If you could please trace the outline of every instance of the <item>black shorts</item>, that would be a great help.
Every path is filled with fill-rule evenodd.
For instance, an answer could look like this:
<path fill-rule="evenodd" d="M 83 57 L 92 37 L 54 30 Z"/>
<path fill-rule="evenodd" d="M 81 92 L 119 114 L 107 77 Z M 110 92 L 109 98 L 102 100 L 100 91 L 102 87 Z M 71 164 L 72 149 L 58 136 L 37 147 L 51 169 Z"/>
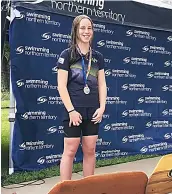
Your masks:
<path fill-rule="evenodd" d="M 81 124 L 78 126 L 73 126 L 72 124 L 70 128 L 69 125 L 69 120 L 65 121 L 63 121 L 64 129 L 64 136 L 70 138 L 75 137 L 86 136 L 98 135 L 99 127 L 99 123 L 95 124 L 90 120 L 83 120 Z"/>
<path fill-rule="evenodd" d="M 81 114 L 82 115 L 82 119 L 85 120 L 91 120 L 94 113 L 98 107 L 75 107 L 75 110 Z M 63 119 L 61 120 L 65 121 L 69 120 L 69 114 L 65 108 L 63 110 L 63 117 L 62 115 Z"/>

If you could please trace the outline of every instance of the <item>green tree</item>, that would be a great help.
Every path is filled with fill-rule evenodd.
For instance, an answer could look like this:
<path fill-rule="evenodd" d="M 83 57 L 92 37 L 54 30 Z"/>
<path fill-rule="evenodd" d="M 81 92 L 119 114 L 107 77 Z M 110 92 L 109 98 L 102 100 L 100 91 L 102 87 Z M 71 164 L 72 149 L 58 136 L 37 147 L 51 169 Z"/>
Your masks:
<path fill-rule="evenodd" d="M 10 79 L 10 64 L 9 66 L 10 62 L 10 50 L 9 43 L 6 41 L 4 45 L 4 53 L 1 69 L 1 92 L 9 91 Z"/>

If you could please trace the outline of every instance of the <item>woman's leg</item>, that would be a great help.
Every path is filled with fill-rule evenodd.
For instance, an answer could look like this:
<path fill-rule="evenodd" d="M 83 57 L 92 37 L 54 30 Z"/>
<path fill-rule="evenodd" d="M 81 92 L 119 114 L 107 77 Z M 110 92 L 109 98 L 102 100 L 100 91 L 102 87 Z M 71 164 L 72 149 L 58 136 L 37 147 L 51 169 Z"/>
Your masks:
<path fill-rule="evenodd" d="M 72 175 L 73 163 L 74 158 L 78 148 L 80 142 L 80 138 L 64 138 L 64 149 L 60 165 L 60 171 L 61 181 L 66 180 L 71 180 Z"/>
<path fill-rule="evenodd" d="M 83 173 L 84 177 L 89 176 L 94 174 L 95 166 L 95 162 L 96 160 L 95 155 L 96 143 L 98 136 L 99 135 L 93 135 L 89 136 L 83 136 L 82 138 L 82 142 L 83 158 Z"/>

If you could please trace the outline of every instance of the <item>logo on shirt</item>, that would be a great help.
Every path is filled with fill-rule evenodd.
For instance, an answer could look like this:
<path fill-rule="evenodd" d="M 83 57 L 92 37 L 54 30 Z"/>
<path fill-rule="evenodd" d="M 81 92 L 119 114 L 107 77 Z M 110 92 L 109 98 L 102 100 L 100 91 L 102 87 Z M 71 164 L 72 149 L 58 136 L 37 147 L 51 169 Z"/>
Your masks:
<path fill-rule="evenodd" d="M 64 58 L 62 58 L 60 57 L 58 61 L 59 63 L 64 64 Z"/>
<path fill-rule="evenodd" d="M 98 60 L 94 58 L 92 58 L 92 60 L 94 63 L 98 62 Z"/>

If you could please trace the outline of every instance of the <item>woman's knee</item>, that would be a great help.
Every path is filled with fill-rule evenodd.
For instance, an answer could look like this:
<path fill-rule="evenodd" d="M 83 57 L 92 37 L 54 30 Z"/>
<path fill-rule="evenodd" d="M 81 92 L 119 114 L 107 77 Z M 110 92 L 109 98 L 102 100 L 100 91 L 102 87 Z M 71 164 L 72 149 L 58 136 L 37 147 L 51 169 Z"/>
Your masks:
<path fill-rule="evenodd" d="M 82 147 L 83 153 L 84 155 L 88 155 L 92 156 L 90 155 L 95 155 L 95 151 L 96 147 L 97 136 L 85 136 L 84 138 L 83 136 L 82 143 Z"/>
<path fill-rule="evenodd" d="M 86 155 L 91 156 L 95 155 L 95 146 L 86 146 L 88 147 L 84 147 L 83 150 L 83 154 Z"/>
<path fill-rule="evenodd" d="M 74 158 L 77 150 L 70 148 L 72 149 L 66 150 L 62 153 L 64 154 L 62 155 L 72 158 Z"/>
<path fill-rule="evenodd" d="M 70 139 L 66 139 L 64 142 L 64 148 L 63 155 L 68 157 L 73 158 L 75 155 L 77 151 L 79 144 L 80 141 L 79 138 L 74 140 Z"/>

